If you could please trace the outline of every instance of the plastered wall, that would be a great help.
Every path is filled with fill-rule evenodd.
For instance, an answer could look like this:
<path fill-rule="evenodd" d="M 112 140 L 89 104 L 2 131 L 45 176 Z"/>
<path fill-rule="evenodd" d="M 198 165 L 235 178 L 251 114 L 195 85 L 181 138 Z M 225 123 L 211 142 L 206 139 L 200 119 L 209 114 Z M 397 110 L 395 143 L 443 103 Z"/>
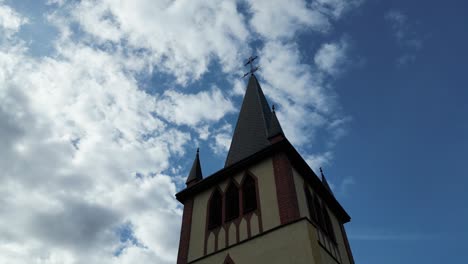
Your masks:
<path fill-rule="evenodd" d="M 321 249 L 322 258 L 325 262 L 323 263 L 335 263 L 337 259 L 340 263 L 346 264 L 350 263 L 348 255 L 346 249 L 343 235 L 345 235 L 341 232 L 341 228 L 335 214 L 327 207 L 331 220 L 334 232 L 335 232 L 337 245 L 335 249 L 332 243 L 326 235 L 322 232 L 317 232 L 317 238 L 321 243 L 326 250 Z M 298 201 L 300 213 L 301 217 L 306 217 L 313 221 L 310 218 L 307 202 L 305 195 L 304 186 L 307 186 L 312 194 L 314 194 L 314 190 L 306 184 L 302 176 L 294 169 L 293 170 L 294 180 L 296 188 L 296 192 L 298 197 Z M 334 256 L 336 260 L 333 260 L 330 255 Z M 326 261 L 328 259 L 332 260 Z"/>
<path fill-rule="evenodd" d="M 333 244 L 326 234 L 316 226 L 310 218 L 304 190 L 306 185 L 313 194 L 314 192 L 304 181 L 303 177 L 293 168 L 293 174 L 294 184 L 297 197 L 300 217 L 305 218 L 295 223 L 280 227 L 280 221 L 272 159 L 266 159 L 260 163 L 234 175 L 216 186 L 197 195 L 194 200 L 188 259 L 189 263 L 223 263 L 228 254 L 237 263 L 303 263 L 332 264 L 339 263 L 350 264 L 339 222 L 334 214 L 328 209 L 336 237 L 337 243 Z M 247 171 L 257 179 L 258 191 L 258 203 L 259 210 L 252 214 L 247 218 L 239 218 L 236 223 L 232 222 L 217 230 L 206 233 L 207 215 L 207 208 L 210 196 L 214 188 L 218 188 L 224 193 L 230 180 L 234 180 L 240 185 Z"/>
<path fill-rule="evenodd" d="M 302 220 L 267 233 L 265 235 L 259 236 L 231 248 L 224 250 L 212 255 L 192 263 L 201 264 L 222 264 L 228 254 L 233 261 L 237 264 L 256 263 L 283 264 L 287 263 L 306 264 L 316 264 L 322 262 L 316 262 L 312 250 L 311 244 L 315 235 L 313 226 L 306 220 Z"/>
<path fill-rule="evenodd" d="M 231 246 L 259 234 L 262 231 L 266 231 L 278 226 L 280 223 L 277 203 L 276 190 L 272 159 L 266 159 L 261 162 L 251 167 L 244 171 L 238 173 L 216 186 L 197 195 L 194 200 L 188 258 L 189 262 L 204 256 L 205 254 L 205 236 L 207 235 L 206 254 L 221 250 L 227 246 Z M 218 187 L 224 193 L 231 178 L 233 179 L 240 185 L 246 173 L 247 171 L 257 179 L 259 203 L 258 206 L 259 210 L 250 215 L 248 219 L 244 218 L 238 219 L 238 223 L 232 223 L 214 232 L 210 232 L 206 234 L 207 214 L 208 201 L 213 190 Z M 239 232 L 239 239 L 237 239 L 237 232 Z"/>

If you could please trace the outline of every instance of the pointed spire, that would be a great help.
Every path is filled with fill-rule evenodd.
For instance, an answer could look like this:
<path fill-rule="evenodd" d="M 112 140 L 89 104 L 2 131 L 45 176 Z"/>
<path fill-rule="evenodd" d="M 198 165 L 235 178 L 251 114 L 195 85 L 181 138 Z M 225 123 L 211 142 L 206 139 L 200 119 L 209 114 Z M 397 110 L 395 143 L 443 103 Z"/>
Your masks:
<path fill-rule="evenodd" d="M 199 157 L 199 148 L 197 148 L 197 151 L 196 156 L 191 169 L 189 175 L 187 179 L 186 184 L 187 185 L 191 184 L 203 179 L 200 162 Z"/>
<path fill-rule="evenodd" d="M 251 74 L 241 108 L 226 161 L 225 166 L 228 166 L 249 156 L 257 152 L 270 145 L 268 138 L 269 135 L 268 128 L 271 122 L 272 114 L 268 103 L 257 79 L 254 74 Z"/>
<path fill-rule="evenodd" d="M 327 190 L 328 191 L 333 195 L 333 193 L 327 181 L 323 172 L 322 168 L 320 166 L 320 170 L 322 183 Z"/>
<path fill-rule="evenodd" d="M 273 105 L 272 108 L 272 115 L 269 126 L 269 133 L 268 138 L 272 138 L 275 136 L 280 135 L 284 135 L 283 131 L 278 119 L 277 118 L 275 110 L 275 105 Z"/>

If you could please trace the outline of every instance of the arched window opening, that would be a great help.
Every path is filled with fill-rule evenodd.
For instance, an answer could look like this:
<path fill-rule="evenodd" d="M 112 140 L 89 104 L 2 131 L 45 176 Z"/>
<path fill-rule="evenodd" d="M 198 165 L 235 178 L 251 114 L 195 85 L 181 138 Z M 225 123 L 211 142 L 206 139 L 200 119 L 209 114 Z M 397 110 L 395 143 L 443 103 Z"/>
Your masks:
<path fill-rule="evenodd" d="M 225 198 L 225 221 L 229 221 L 234 219 L 238 217 L 239 215 L 239 191 L 236 185 L 232 182 L 231 182 L 226 191 Z"/>
<path fill-rule="evenodd" d="M 318 222 L 315 209 L 314 206 L 314 200 L 312 196 L 308 187 L 305 187 L 305 193 L 308 207 L 309 213 L 310 218 L 316 223 L 318 223 Z"/>
<path fill-rule="evenodd" d="M 326 229 L 324 222 L 323 214 L 321 208 L 322 208 L 319 200 L 317 196 L 314 196 L 314 207 L 316 214 L 318 224 L 321 229 L 325 231 Z"/>
<path fill-rule="evenodd" d="M 325 222 L 326 230 L 326 231 L 332 241 L 336 242 L 336 237 L 333 228 L 332 224 L 328 211 L 324 205 L 323 207 L 323 213 Z"/>
<path fill-rule="evenodd" d="M 256 189 L 255 180 L 250 175 L 246 175 L 246 177 L 244 181 L 242 186 L 243 202 L 243 213 L 247 213 L 253 211 L 257 209 L 257 204 Z"/>
<path fill-rule="evenodd" d="M 210 201 L 209 206 L 209 218 L 208 229 L 213 229 L 220 226 L 222 222 L 222 198 L 220 192 L 216 189 L 213 194 Z"/>

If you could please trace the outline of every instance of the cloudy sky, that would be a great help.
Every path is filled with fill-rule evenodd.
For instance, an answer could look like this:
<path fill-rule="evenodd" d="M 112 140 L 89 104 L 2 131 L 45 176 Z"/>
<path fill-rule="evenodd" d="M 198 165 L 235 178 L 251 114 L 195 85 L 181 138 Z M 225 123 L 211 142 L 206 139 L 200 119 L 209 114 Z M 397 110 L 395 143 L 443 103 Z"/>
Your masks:
<path fill-rule="evenodd" d="M 468 153 L 468 95 L 466 78 L 468 53 L 467 4 L 463 1 L 405 1 L 357 0 L 240 0 L 236 1 L 152 0 L 47 0 L 0 0 L 0 263 L 136 263 L 175 263 L 182 209 L 173 195 L 182 188 L 197 147 L 201 147 L 201 159 L 205 177 L 223 166 L 245 87 L 243 62 L 252 54 L 258 55 L 261 68 L 257 75 L 270 103 L 274 103 L 286 135 L 314 168 L 323 167 L 336 195 L 353 218 L 346 227 L 357 263 L 457 263 L 466 258 L 468 169 L 465 164 Z"/>

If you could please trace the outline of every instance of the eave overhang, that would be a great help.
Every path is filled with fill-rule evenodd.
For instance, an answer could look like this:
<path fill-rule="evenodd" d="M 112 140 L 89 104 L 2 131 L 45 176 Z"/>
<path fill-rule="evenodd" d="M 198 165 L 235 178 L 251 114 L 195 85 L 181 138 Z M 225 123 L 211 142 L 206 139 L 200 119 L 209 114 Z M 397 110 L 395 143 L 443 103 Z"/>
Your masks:
<path fill-rule="evenodd" d="M 321 198 L 325 200 L 327 204 L 340 220 L 343 224 L 349 222 L 351 218 L 348 214 L 332 194 L 326 189 L 317 175 L 310 167 L 302 157 L 287 139 L 283 138 L 277 142 L 273 143 L 265 148 L 248 157 L 241 160 L 218 171 L 198 182 L 182 190 L 176 194 L 176 199 L 183 204 L 185 200 L 190 198 L 201 192 L 210 188 L 222 182 L 226 179 L 237 173 L 246 169 L 252 165 L 257 163 L 269 157 L 278 152 L 285 152 L 292 165 Z"/>

